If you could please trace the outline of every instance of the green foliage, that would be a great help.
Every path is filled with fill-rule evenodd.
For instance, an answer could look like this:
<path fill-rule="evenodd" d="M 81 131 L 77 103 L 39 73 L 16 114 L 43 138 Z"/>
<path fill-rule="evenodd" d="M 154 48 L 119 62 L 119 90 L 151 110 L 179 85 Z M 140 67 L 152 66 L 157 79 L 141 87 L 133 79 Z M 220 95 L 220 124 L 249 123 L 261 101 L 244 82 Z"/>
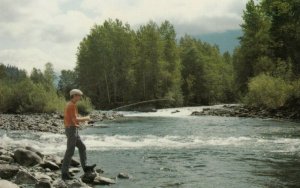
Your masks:
<path fill-rule="evenodd" d="M 234 58 L 234 67 L 236 74 L 235 78 L 237 86 L 240 91 L 244 93 L 247 91 L 247 84 L 249 79 L 262 73 L 271 66 L 269 60 L 265 57 L 272 53 L 272 50 L 270 49 L 271 41 L 269 33 L 270 25 L 271 25 L 270 20 L 266 15 L 261 6 L 255 4 L 253 0 L 250 0 L 247 4 L 244 13 L 243 18 L 244 22 L 241 26 L 244 35 L 240 37 L 240 46 L 235 52 L 233 56 Z"/>
<path fill-rule="evenodd" d="M 70 70 L 62 70 L 61 73 L 60 78 L 58 84 L 58 91 L 64 95 L 67 100 L 69 97 L 69 93 L 71 89 L 78 88 L 76 81 L 76 79 L 77 77 L 75 72 Z"/>
<path fill-rule="evenodd" d="M 258 76 L 253 78 L 249 83 L 249 91 L 245 99 L 245 102 L 249 105 L 260 107 L 264 107 L 274 109 L 281 107 L 285 105 L 290 96 L 290 92 L 292 91 L 292 86 L 287 82 L 280 78 L 276 78 L 268 75 L 262 74 Z"/>
<path fill-rule="evenodd" d="M 202 42 L 191 37 L 187 35 L 180 39 L 181 58 L 182 68 L 181 72 L 183 80 L 182 88 L 185 104 L 188 105 L 211 104 L 221 102 L 232 102 L 235 100 L 233 76 L 233 68 L 231 56 L 227 53 L 221 55 L 217 47 Z"/>
<path fill-rule="evenodd" d="M 77 61 L 76 74 L 78 74 L 78 84 L 85 92 L 87 96 L 91 97 L 93 103 L 97 106 L 106 107 L 110 106 L 130 100 L 132 98 L 134 82 L 133 64 L 135 61 L 135 35 L 128 24 L 124 24 L 118 20 L 113 21 L 109 20 L 103 23 L 103 25 L 95 25 L 91 30 L 89 35 L 83 39 L 83 40 L 80 44 L 77 55 Z"/>
<path fill-rule="evenodd" d="M 90 98 L 86 97 L 84 97 L 77 103 L 78 113 L 82 115 L 86 115 L 90 113 L 94 108 L 91 102 Z"/>
<path fill-rule="evenodd" d="M 64 98 L 57 95 L 55 90 L 46 91 L 41 84 L 34 84 L 30 79 L 26 79 L 20 82 L 16 83 L 5 84 L 7 83 L 1 83 L 0 90 L 1 99 L 0 100 L 0 112 L 7 113 L 7 112 L 12 113 L 40 112 L 62 112 L 65 102 Z"/>
<path fill-rule="evenodd" d="M 10 106 L 12 98 L 12 88 L 5 82 L 1 80 L 0 81 L 0 112 L 6 112 L 7 110 Z"/>
<path fill-rule="evenodd" d="M 167 21 L 163 22 L 159 27 L 155 22 L 150 22 L 140 27 L 137 32 L 133 31 L 128 24 L 124 24 L 118 20 L 109 20 L 100 25 L 95 25 L 91 30 L 89 35 L 86 36 L 80 44 L 77 55 L 77 62 L 76 73 L 78 76 L 78 81 L 79 87 L 83 89 L 97 107 L 108 108 L 124 104 L 152 99 L 170 98 L 176 101 L 165 105 L 182 105 L 181 81 L 179 51 L 176 42 L 176 34 L 173 26 Z"/>
<path fill-rule="evenodd" d="M 273 108 L 285 105 L 289 106 L 293 103 L 300 100 L 295 88 L 297 88 L 297 84 L 290 85 L 289 83 L 297 83 L 296 79 L 300 77 L 300 34 L 299 36 L 300 26 L 299 22 L 300 16 L 300 1 L 296 0 L 263 0 L 257 3 L 253 0 L 249 0 L 246 6 L 243 17 L 244 22 L 241 26 L 244 35 L 240 38 L 240 46 L 235 51 L 233 55 L 233 61 L 235 76 L 235 80 L 238 91 L 245 95 L 248 88 L 247 100 L 249 104 L 262 105 L 265 107 Z M 286 93 L 290 87 L 295 89 L 290 90 L 290 96 Z M 288 99 L 289 104 L 285 104 Z"/>
<path fill-rule="evenodd" d="M 0 79 L 10 81 L 20 81 L 25 79 L 26 77 L 26 71 L 24 70 L 22 70 L 14 66 L 6 65 L 4 65 L 0 63 Z"/>
<path fill-rule="evenodd" d="M 47 112 L 45 113 L 54 112 L 62 112 L 65 104 L 65 101 L 63 97 L 57 94 L 56 88 L 54 86 L 54 73 L 52 64 L 46 64 L 46 69 L 44 73 L 39 70 L 34 68 L 30 76 L 30 78 L 26 77 L 25 72 L 15 67 L 8 66 L 4 66 L 5 70 L 6 76 L 0 79 L 0 113 L 8 113 Z"/>

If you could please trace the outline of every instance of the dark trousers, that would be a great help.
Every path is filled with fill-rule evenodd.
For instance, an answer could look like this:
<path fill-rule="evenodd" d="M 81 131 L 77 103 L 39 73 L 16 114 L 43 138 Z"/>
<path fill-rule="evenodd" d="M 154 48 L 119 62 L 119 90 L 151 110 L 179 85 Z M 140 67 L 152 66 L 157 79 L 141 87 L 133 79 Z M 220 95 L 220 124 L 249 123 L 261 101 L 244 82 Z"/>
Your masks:
<path fill-rule="evenodd" d="M 62 173 L 68 173 L 69 168 L 72 158 L 73 154 L 74 156 L 75 147 L 77 147 L 79 151 L 79 153 L 81 165 L 84 168 L 86 165 L 86 148 L 80 137 L 78 133 L 78 128 L 74 126 L 72 126 L 68 128 L 65 128 L 65 133 L 67 137 L 67 148 L 64 157 L 62 167 Z"/>

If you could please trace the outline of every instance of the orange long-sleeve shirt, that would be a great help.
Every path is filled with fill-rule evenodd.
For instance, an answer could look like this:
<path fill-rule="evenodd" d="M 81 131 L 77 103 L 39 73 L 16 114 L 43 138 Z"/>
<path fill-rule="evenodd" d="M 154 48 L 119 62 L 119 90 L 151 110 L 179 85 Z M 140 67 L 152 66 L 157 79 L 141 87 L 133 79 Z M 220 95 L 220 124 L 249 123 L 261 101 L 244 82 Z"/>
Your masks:
<path fill-rule="evenodd" d="M 71 101 L 69 101 L 66 105 L 66 106 L 64 110 L 64 123 L 65 127 L 76 126 L 80 125 L 79 124 L 78 120 L 77 122 L 78 110 L 76 104 Z"/>

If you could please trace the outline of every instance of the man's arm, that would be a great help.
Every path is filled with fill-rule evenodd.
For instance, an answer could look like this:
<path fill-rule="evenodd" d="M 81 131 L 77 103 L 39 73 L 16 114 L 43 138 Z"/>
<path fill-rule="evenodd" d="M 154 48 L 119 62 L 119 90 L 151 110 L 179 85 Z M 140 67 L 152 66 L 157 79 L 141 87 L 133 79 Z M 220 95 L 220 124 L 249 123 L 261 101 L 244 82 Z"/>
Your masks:
<path fill-rule="evenodd" d="M 78 122 L 83 122 L 90 121 L 91 120 L 90 116 L 80 117 L 76 116 L 77 123 Z"/>

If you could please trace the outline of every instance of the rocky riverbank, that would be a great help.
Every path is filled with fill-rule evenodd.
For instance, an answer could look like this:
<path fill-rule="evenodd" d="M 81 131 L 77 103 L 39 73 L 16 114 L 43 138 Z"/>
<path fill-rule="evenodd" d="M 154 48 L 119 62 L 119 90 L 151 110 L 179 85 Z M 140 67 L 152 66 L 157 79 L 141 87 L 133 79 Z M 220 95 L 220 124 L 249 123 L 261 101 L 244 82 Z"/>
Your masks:
<path fill-rule="evenodd" d="M 296 109 L 283 108 L 275 109 L 267 109 L 263 108 L 253 107 L 242 105 L 225 105 L 221 108 L 205 108 L 201 111 L 195 111 L 190 115 L 197 116 L 208 116 L 206 115 L 215 116 L 237 117 L 262 118 L 268 118 L 281 119 L 296 120 L 300 120 L 300 110 Z"/>
<path fill-rule="evenodd" d="M 64 133 L 63 118 L 62 114 L 54 113 L 52 114 L 0 114 L 0 129 L 13 130 L 27 130 L 45 132 L 60 133 Z M 94 111 L 90 114 L 92 121 L 88 124 L 83 125 L 82 127 L 90 126 L 94 124 L 93 123 L 106 120 L 114 120 L 123 116 L 122 115 L 115 112 L 109 112 L 111 113 L 106 112 Z"/>
<path fill-rule="evenodd" d="M 62 158 L 58 156 L 54 155 L 46 155 L 40 152 L 35 149 L 30 147 L 21 148 L 7 147 L 0 144 L 0 187 L 7 188 L 24 187 L 47 188 L 72 188 L 76 187 L 85 188 L 90 187 L 96 185 L 106 185 L 115 184 L 118 179 L 130 179 L 129 175 L 123 173 L 119 173 L 116 177 L 112 178 L 107 178 L 103 176 L 104 170 L 97 168 L 80 176 L 81 169 L 80 168 L 80 163 L 76 160 L 73 159 L 71 164 L 70 173 L 74 175 L 75 179 L 66 181 L 61 180 L 61 174 L 60 170 L 62 162 Z"/>

